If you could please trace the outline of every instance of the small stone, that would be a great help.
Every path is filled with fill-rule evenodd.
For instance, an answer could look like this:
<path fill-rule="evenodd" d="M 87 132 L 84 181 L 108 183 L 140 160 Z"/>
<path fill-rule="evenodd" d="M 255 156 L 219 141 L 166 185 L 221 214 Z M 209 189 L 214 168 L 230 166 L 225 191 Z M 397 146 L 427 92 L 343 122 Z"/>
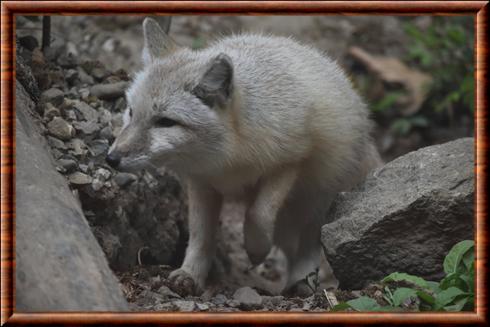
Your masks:
<path fill-rule="evenodd" d="M 226 303 L 227 299 L 228 298 L 224 295 L 222 294 L 218 294 L 214 297 L 213 302 L 218 305 Z"/>
<path fill-rule="evenodd" d="M 90 94 L 95 96 L 101 99 L 106 100 L 115 99 L 124 95 L 124 92 L 128 85 L 128 82 L 123 81 L 109 84 L 99 84 L 95 85 L 90 88 Z"/>
<path fill-rule="evenodd" d="M 44 103 L 50 102 L 51 103 L 55 106 L 59 106 L 63 103 L 63 99 L 64 93 L 60 89 L 54 88 L 50 88 L 42 93 L 41 96 L 41 102 Z"/>
<path fill-rule="evenodd" d="M 102 168 L 98 168 L 95 173 L 95 175 L 99 178 L 104 181 L 109 179 L 111 176 L 111 172 L 109 170 Z"/>
<path fill-rule="evenodd" d="M 121 187 L 124 187 L 134 182 L 137 178 L 134 174 L 121 172 L 119 174 L 118 172 L 114 179 L 117 185 Z"/>
<path fill-rule="evenodd" d="M 112 119 L 112 115 L 109 110 L 105 109 L 102 109 L 99 116 L 99 122 L 104 125 L 105 125 L 110 123 Z"/>
<path fill-rule="evenodd" d="M 262 298 L 255 290 L 250 287 L 246 286 L 248 287 L 244 287 L 237 289 L 233 295 L 233 299 L 240 303 L 240 307 L 246 310 L 252 309 L 257 307 L 261 305 L 262 303 Z"/>
<path fill-rule="evenodd" d="M 57 149 L 66 150 L 67 147 L 66 146 L 64 142 L 59 139 L 55 137 L 49 136 L 48 134 L 47 138 L 48 144 L 52 147 Z"/>
<path fill-rule="evenodd" d="M 193 301 L 187 301 L 179 300 L 173 302 L 174 306 L 176 307 L 178 311 L 185 312 L 190 312 L 194 310 L 195 306 L 195 302 Z"/>
<path fill-rule="evenodd" d="M 76 170 L 78 166 L 76 161 L 71 159 L 60 159 L 56 162 L 68 173 L 70 173 Z"/>
<path fill-rule="evenodd" d="M 88 150 L 87 151 L 87 146 L 84 142 L 84 141 L 78 138 L 75 138 L 71 140 L 66 144 L 72 151 L 73 149 L 73 154 L 76 156 L 82 156 L 86 154 Z"/>
<path fill-rule="evenodd" d="M 60 116 L 60 110 L 52 105 L 50 102 L 46 103 L 44 113 L 44 118 L 48 121 L 52 120 L 54 117 L 59 116 Z"/>
<path fill-rule="evenodd" d="M 112 141 L 114 138 L 112 131 L 112 128 L 109 126 L 107 126 L 100 130 L 99 134 L 101 138 L 106 139 L 109 141 Z"/>
<path fill-rule="evenodd" d="M 74 104 L 74 108 L 81 113 L 81 114 L 86 121 L 97 121 L 99 117 L 97 110 L 93 109 L 91 106 L 86 103 L 82 101 L 78 101 Z"/>
<path fill-rule="evenodd" d="M 201 311 L 205 311 L 209 310 L 209 305 L 204 303 L 196 303 L 197 308 Z"/>
<path fill-rule="evenodd" d="M 50 134 L 62 140 L 68 140 L 74 136 L 75 132 L 72 125 L 70 124 L 62 118 L 58 117 L 54 117 L 47 125 L 48 131 Z"/>
<path fill-rule="evenodd" d="M 99 191 L 104 186 L 104 182 L 97 178 L 95 178 L 94 180 L 93 178 L 92 185 L 92 189 L 95 191 Z"/>
<path fill-rule="evenodd" d="M 72 123 L 76 130 L 81 132 L 84 134 L 89 135 L 94 133 L 98 130 L 100 129 L 100 125 L 93 121 L 76 121 Z"/>
<path fill-rule="evenodd" d="M 64 113 L 65 119 L 67 119 L 67 120 L 72 122 L 77 120 L 77 117 L 75 112 L 73 111 L 75 110 L 65 110 Z"/>
<path fill-rule="evenodd" d="M 104 79 L 108 74 L 108 71 L 102 67 L 95 67 L 94 69 L 93 67 L 91 74 L 96 80 L 100 81 Z"/>
<path fill-rule="evenodd" d="M 78 185 L 83 185 L 92 183 L 92 177 L 83 173 L 79 172 L 74 172 L 68 176 L 70 183 Z"/>
<path fill-rule="evenodd" d="M 180 295 L 176 293 L 171 290 L 167 286 L 163 285 L 158 289 L 157 293 L 167 298 L 181 298 L 181 296 Z"/>
<path fill-rule="evenodd" d="M 107 152 L 109 148 L 109 144 L 108 140 L 104 139 L 99 139 L 92 141 L 90 144 L 90 150 L 93 156 L 98 156 Z"/>
<path fill-rule="evenodd" d="M 79 164 L 79 167 L 82 172 L 87 173 L 89 170 L 89 166 L 85 164 Z"/>
<path fill-rule="evenodd" d="M 78 70 L 78 76 L 80 80 L 81 83 L 85 84 L 90 85 L 94 84 L 94 80 L 93 77 L 86 73 L 84 69 L 80 68 Z"/>

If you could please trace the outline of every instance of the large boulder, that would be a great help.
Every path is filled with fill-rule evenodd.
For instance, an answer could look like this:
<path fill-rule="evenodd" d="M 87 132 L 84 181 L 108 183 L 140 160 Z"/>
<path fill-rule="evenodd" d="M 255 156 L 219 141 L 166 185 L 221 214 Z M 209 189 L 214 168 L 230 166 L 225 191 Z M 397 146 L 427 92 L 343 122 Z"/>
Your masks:
<path fill-rule="evenodd" d="M 79 202 L 69 188 L 66 179 L 56 171 L 52 157 L 35 121 L 34 105 L 23 86 L 17 81 L 16 86 L 16 263 L 16 311 L 127 311 L 128 307 L 118 282 L 108 265 L 106 259 L 83 214 Z"/>
<path fill-rule="evenodd" d="M 329 214 L 332 222 L 322 227 L 322 241 L 327 257 L 342 288 L 347 289 L 361 288 L 369 281 L 378 280 L 395 271 L 417 275 L 430 280 L 439 280 L 443 275 L 442 263 L 446 254 L 454 244 L 465 239 L 474 239 L 474 138 L 464 138 L 444 144 L 427 147 L 400 157 L 373 172 L 362 185 L 350 192 L 339 194 Z"/>

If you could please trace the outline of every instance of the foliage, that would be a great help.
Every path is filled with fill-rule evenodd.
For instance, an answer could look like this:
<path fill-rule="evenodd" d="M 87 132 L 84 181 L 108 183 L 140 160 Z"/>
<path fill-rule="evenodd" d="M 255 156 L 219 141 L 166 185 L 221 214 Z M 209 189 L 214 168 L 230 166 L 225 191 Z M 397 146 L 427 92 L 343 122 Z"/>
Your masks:
<path fill-rule="evenodd" d="M 413 66 L 430 75 L 433 79 L 427 92 L 427 98 L 419 111 L 412 116 L 395 118 L 390 128 L 397 135 L 407 135 L 415 128 L 425 128 L 430 127 L 431 117 L 440 120 L 453 120 L 455 115 L 465 115 L 472 116 L 474 111 L 474 53 L 473 49 L 474 39 L 473 18 L 468 16 L 459 17 L 432 17 L 432 24 L 423 30 L 410 20 L 405 25 L 405 31 L 409 39 L 407 55 L 404 61 L 411 66 Z M 403 90 L 387 90 L 383 97 L 373 104 L 372 111 L 379 113 L 393 108 L 404 95 Z"/>
<path fill-rule="evenodd" d="M 363 296 L 356 299 L 340 303 L 331 310 L 336 311 L 340 311 L 350 309 L 357 311 L 399 311 L 407 307 L 407 303 L 413 306 L 415 303 L 415 309 L 421 311 L 470 311 L 474 309 L 474 284 L 475 266 L 474 241 L 470 240 L 466 240 L 455 244 L 445 258 L 443 265 L 446 276 L 438 283 L 437 282 L 427 281 L 422 278 L 404 273 L 394 272 L 383 279 L 382 282 L 386 284 L 384 291 L 383 298 L 388 305 L 383 306 L 379 305 L 377 301 L 367 296 Z M 391 284 L 396 284 L 401 282 L 411 286 L 412 287 L 398 287 L 393 290 L 388 286 Z"/>

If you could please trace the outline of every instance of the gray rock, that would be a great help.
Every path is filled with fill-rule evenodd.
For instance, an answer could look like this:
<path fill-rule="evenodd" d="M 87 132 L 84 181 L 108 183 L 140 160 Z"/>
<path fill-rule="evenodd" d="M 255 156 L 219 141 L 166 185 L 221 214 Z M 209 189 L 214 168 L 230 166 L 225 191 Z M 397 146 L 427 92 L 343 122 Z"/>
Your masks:
<path fill-rule="evenodd" d="M 132 183 L 137 179 L 136 175 L 129 173 L 119 172 L 114 178 L 114 179 L 117 185 L 121 186 L 119 187 L 124 187 Z"/>
<path fill-rule="evenodd" d="M 196 303 L 196 305 L 198 309 L 198 310 L 202 311 L 206 311 L 210 309 L 208 308 L 210 308 L 208 304 L 204 303 Z"/>
<path fill-rule="evenodd" d="M 185 312 L 190 312 L 194 310 L 195 306 L 195 302 L 194 301 L 190 301 L 178 300 L 172 302 L 178 311 Z"/>
<path fill-rule="evenodd" d="M 54 117 L 47 125 L 48 131 L 50 134 L 62 140 L 68 140 L 72 138 L 74 136 L 75 132 L 72 125 L 70 124 L 62 118 L 60 117 Z"/>
<path fill-rule="evenodd" d="M 66 150 L 67 148 L 64 142 L 61 140 L 55 137 L 49 136 L 48 134 L 47 139 L 47 140 L 50 146 L 57 149 Z"/>
<path fill-rule="evenodd" d="M 91 106 L 86 103 L 82 101 L 76 101 L 74 105 L 74 108 L 80 112 L 85 120 L 88 121 L 97 121 L 99 116 L 97 110 L 93 109 Z"/>
<path fill-rule="evenodd" d="M 32 118 L 33 113 L 33 105 L 21 84 L 16 82 L 16 189 L 16 229 L 15 310 L 20 312 L 63 311 L 128 311 L 128 306 L 116 278 L 109 268 L 103 253 L 88 225 L 77 200 L 68 187 L 65 179 L 55 170 L 53 160 L 41 135 Z"/>
<path fill-rule="evenodd" d="M 123 81 L 107 84 L 99 84 L 95 85 L 90 88 L 90 94 L 95 96 L 100 99 L 107 100 L 115 99 L 124 95 L 124 92 L 128 85 L 128 82 Z"/>
<path fill-rule="evenodd" d="M 92 183 L 92 177 L 88 175 L 81 172 L 74 172 L 68 176 L 70 183 L 77 185 L 83 185 Z"/>
<path fill-rule="evenodd" d="M 50 102 L 46 103 L 44 113 L 44 118 L 48 121 L 52 120 L 55 117 L 60 116 L 60 110 L 52 105 Z"/>
<path fill-rule="evenodd" d="M 72 123 L 76 130 L 81 132 L 84 134 L 89 135 L 94 133 L 100 129 L 100 125 L 95 121 L 76 121 Z"/>
<path fill-rule="evenodd" d="M 158 289 L 157 293 L 161 295 L 166 298 L 181 298 L 181 296 L 171 290 L 167 286 L 163 285 Z"/>
<path fill-rule="evenodd" d="M 249 310 L 257 307 L 261 305 L 262 303 L 262 298 L 255 290 L 250 287 L 246 286 L 248 287 L 244 287 L 237 289 L 233 295 L 233 299 L 238 302 L 241 308 L 245 310 Z"/>
<path fill-rule="evenodd" d="M 105 139 L 99 139 L 92 141 L 90 144 L 90 150 L 93 156 L 98 156 L 107 152 L 109 148 L 109 142 Z"/>
<path fill-rule="evenodd" d="M 470 137 L 440 145 L 430 146 L 398 158 L 375 171 L 362 185 L 350 192 L 339 194 L 329 215 L 334 221 L 322 227 L 322 240 L 327 256 L 340 283 L 340 287 L 352 289 L 361 288 L 369 281 L 378 280 L 395 271 L 417 275 L 430 280 L 439 280 L 442 276 L 442 264 L 445 256 L 451 247 L 461 240 L 474 238 L 474 140 Z"/>
<path fill-rule="evenodd" d="M 64 172 L 70 173 L 76 170 L 78 166 L 76 161 L 71 159 L 60 159 L 56 162 L 66 171 Z"/>
<path fill-rule="evenodd" d="M 42 103 L 46 103 L 49 102 L 53 104 L 54 106 L 58 106 L 62 104 L 63 102 L 64 92 L 59 89 L 55 88 L 51 88 L 41 93 L 41 98 L 40 98 Z"/>
<path fill-rule="evenodd" d="M 66 143 L 66 144 L 72 151 L 73 155 L 78 156 L 85 156 L 88 150 L 87 146 L 84 142 L 84 141 L 78 138 L 75 138 Z"/>

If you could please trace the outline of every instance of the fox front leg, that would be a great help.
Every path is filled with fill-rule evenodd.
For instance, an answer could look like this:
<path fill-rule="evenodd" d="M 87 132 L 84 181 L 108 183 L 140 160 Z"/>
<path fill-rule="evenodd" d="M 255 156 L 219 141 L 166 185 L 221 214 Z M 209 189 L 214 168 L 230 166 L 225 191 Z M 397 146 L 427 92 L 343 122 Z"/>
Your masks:
<path fill-rule="evenodd" d="M 215 238 L 222 202 L 222 196 L 210 187 L 194 182 L 188 182 L 187 185 L 189 200 L 189 217 L 188 221 L 189 229 L 189 242 L 184 260 L 181 268 L 172 272 L 169 277 L 173 290 L 182 294 L 193 294 L 197 293 L 204 288 L 205 283 L 211 264 L 214 255 L 216 242 Z"/>
<path fill-rule="evenodd" d="M 259 181 L 257 195 L 247 210 L 244 225 L 244 238 L 245 248 L 252 264 L 256 265 L 263 262 L 272 247 L 274 232 L 274 227 L 278 212 L 284 203 L 296 180 L 298 172 L 296 167 L 287 167 L 279 170 Z"/>

